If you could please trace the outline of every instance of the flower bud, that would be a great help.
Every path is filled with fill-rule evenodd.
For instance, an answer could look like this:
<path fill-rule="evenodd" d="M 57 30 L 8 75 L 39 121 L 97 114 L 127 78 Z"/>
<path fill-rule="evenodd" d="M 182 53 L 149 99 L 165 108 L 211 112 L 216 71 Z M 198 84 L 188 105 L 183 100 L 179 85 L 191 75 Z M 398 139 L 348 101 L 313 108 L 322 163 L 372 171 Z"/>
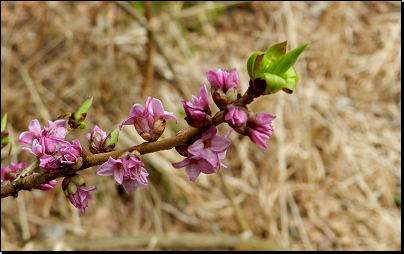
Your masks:
<path fill-rule="evenodd" d="M 239 106 L 235 106 L 231 104 L 230 104 L 224 108 L 224 120 L 233 128 L 237 127 L 241 127 L 245 125 L 247 121 L 248 111 L 246 108 Z"/>

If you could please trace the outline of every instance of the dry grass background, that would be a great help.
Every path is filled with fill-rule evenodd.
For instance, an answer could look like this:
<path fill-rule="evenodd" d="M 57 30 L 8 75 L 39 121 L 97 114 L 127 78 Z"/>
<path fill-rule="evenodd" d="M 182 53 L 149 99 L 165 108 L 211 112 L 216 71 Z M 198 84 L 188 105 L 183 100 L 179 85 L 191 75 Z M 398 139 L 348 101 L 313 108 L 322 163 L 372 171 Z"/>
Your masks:
<path fill-rule="evenodd" d="M 180 120 L 179 127 L 170 122 L 162 138 L 170 137 L 187 125 L 181 116 L 182 106 L 179 100 L 189 100 L 206 80 L 205 71 L 237 68 L 240 79 L 239 92 L 246 91 L 248 84 L 246 61 L 253 52 L 264 51 L 273 44 L 287 40 L 289 50 L 311 40 L 310 44 L 294 66 L 300 79 L 292 96 L 282 92 L 256 99 L 250 107 L 253 111 L 274 114 L 274 135 L 267 141 L 268 151 L 233 132 L 229 137 L 232 143 L 224 163 L 229 167 L 216 174 L 199 176 L 196 184 L 187 180 L 184 169 L 175 169 L 170 165 L 183 159 L 172 150 L 141 156 L 150 174 L 148 187 L 129 195 L 115 185 L 112 177 L 99 177 L 94 174 L 96 167 L 82 171 L 89 187 L 98 186 L 98 191 L 84 214 L 73 207 L 63 195 L 59 183 L 53 192 L 22 191 L 17 199 L 9 197 L 1 200 L 1 250 L 176 249 L 222 249 L 213 241 L 229 235 L 246 239 L 251 235 L 273 245 L 294 250 L 401 250 L 401 2 L 162 2 L 155 4 L 149 24 L 164 52 L 155 51 L 153 62 L 155 72 L 149 95 L 161 99 L 167 111 L 174 112 Z M 27 129 L 30 120 L 36 118 L 43 124 L 63 113 L 75 111 L 84 100 L 94 95 L 93 105 L 88 114 L 87 132 L 96 124 L 109 133 L 129 115 L 129 108 L 135 103 L 144 104 L 146 96 L 142 94 L 147 60 L 147 30 L 114 2 L 5 2 L 1 1 L 1 115 L 8 113 L 8 128 L 14 147 L 10 158 L 2 151 L 2 166 L 21 161 L 31 162 L 33 158 L 18 142 L 18 135 Z M 124 126 L 117 149 L 139 144 L 142 140 L 132 127 Z M 74 131 L 67 136 L 69 140 L 77 138 L 84 144 L 86 131 Z M 229 128 L 223 124 L 218 130 L 222 134 Z"/>

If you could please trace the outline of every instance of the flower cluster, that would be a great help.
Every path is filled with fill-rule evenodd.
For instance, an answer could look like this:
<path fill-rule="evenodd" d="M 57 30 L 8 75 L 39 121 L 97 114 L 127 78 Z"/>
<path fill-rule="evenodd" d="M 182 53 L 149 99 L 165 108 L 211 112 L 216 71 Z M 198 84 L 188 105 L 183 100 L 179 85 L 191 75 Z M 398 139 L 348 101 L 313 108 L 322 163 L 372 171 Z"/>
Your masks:
<path fill-rule="evenodd" d="M 185 167 L 187 176 L 190 180 L 195 182 L 200 173 L 211 174 L 216 172 L 215 168 L 220 169 L 227 166 L 221 163 L 221 159 L 225 159 L 227 150 L 231 143 L 227 138 L 230 133 L 233 129 L 240 134 L 249 136 L 250 140 L 263 148 L 267 149 L 265 141 L 272 135 L 273 131 L 271 123 L 275 116 L 263 113 L 255 114 L 249 111 L 245 105 L 240 105 L 236 103 L 239 78 L 235 68 L 230 73 L 220 70 L 216 71 L 210 70 L 206 72 L 206 76 L 211 85 L 212 94 L 213 100 L 219 109 L 223 110 L 224 120 L 232 128 L 222 136 L 215 136 L 217 132 L 217 128 L 212 123 L 211 111 L 209 107 L 209 100 L 205 82 L 198 92 L 197 97 L 193 96 L 190 102 L 182 101 L 186 115 L 185 119 L 189 125 L 197 128 L 210 127 L 202 136 L 184 150 L 184 146 L 176 150 L 181 154 L 187 157 L 183 161 L 172 164 L 176 168 L 180 168 Z"/>
<path fill-rule="evenodd" d="M 140 166 L 145 166 L 143 162 L 139 160 L 139 155 L 135 149 L 135 153 L 125 154 L 124 158 L 116 159 L 109 157 L 108 161 L 101 165 L 96 172 L 97 175 L 102 176 L 107 176 L 114 175 L 115 180 L 117 185 L 122 184 L 125 190 L 129 193 L 133 192 L 139 188 L 144 188 L 148 185 L 147 179 L 148 173 L 145 168 Z"/>
<path fill-rule="evenodd" d="M 23 170 L 27 167 L 25 162 L 20 162 L 19 164 L 11 163 L 11 165 L 6 167 L 1 167 L 1 181 L 8 181 L 13 182 Z M 53 189 L 53 186 L 55 186 L 57 182 L 56 180 L 52 180 L 47 184 L 41 184 L 36 188 L 45 191 Z M 31 173 L 31 175 L 36 174 L 38 173 Z"/>
<path fill-rule="evenodd" d="M 56 173 L 61 165 L 70 165 L 74 168 L 80 168 L 82 164 L 85 154 L 78 139 L 73 140 L 73 145 L 64 140 L 66 135 L 65 120 L 58 120 L 54 122 L 48 120 L 48 127 L 44 127 L 41 131 L 39 120 L 35 119 L 29 123 L 29 131 L 24 132 L 20 135 L 19 139 L 22 144 L 31 145 L 33 148 L 23 147 L 22 149 L 30 152 L 38 158 L 40 163 L 39 165 L 41 169 L 53 171 L 51 173 Z"/>
<path fill-rule="evenodd" d="M 89 206 L 88 204 L 88 200 L 92 200 L 95 198 L 88 192 L 92 191 L 96 191 L 98 187 L 91 188 L 87 187 L 85 181 L 80 175 L 76 174 L 72 174 L 64 178 L 62 185 L 63 191 L 65 195 L 74 206 L 84 213 L 85 212 L 85 208 Z"/>
<path fill-rule="evenodd" d="M 213 124 L 209 130 L 203 133 L 201 138 L 197 140 L 191 145 L 189 146 L 188 151 L 189 154 L 187 158 L 180 162 L 171 164 L 176 168 L 186 167 L 186 174 L 189 180 L 195 182 L 200 173 L 209 174 L 216 173 L 215 167 L 219 167 L 219 171 L 222 167 L 226 168 L 226 166 L 220 162 L 222 158 L 223 160 L 226 156 L 227 149 L 230 145 L 231 141 L 227 139 L 228 136 L 232 130 L 232 128 L 222 136 L 216 136 L 217 129 Z"/>

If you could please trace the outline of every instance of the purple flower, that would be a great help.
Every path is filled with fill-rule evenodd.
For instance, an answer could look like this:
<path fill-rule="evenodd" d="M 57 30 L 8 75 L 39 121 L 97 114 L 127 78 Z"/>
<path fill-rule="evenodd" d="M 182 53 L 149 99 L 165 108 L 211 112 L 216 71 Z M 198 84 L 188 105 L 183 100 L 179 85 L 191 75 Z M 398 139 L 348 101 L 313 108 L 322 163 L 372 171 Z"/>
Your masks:
<path fill-rule="evenodd" d="M 264 113 L 260 113 L 256 114 L 256 119 L 253 121 L 247 121 L 246 127 L 245 130 L 252 142 L 266 149 L 267 149 L 267 146 L 265 141 L 273 134 L 273 128 L 271 124 L 272 123 L 271 121 L 275 119 L 276 116 Z"/>
<path fill-rule="evenodd" d="M 179 168 L 186 167 L 186 174 L 189 180 L 195 182 L 196 182 L 196 178 L 198 177 L 201 172 L 207 174 L 209 174 L 216 173 L 215 168 L 212 164 L 205 159 L 201 158 L 195 158 L 192 156 L 186 158 L 182 161 L 177 163 L 172 163 L 172 164 L 175 168 Z"/>
<path fill-rule="evenodd" d="M 59 140 L 64 140 L 66 135 L 67 130 L 64 127 L 66 121 L 64 120 L 58 120 L 54 122 L 48 120 L 48 127 L 44 127 L 42 131 L 41 132 L 41 127 L 38 120 L 34 118 L 30 123 L 28 127 L 30 131 L 21 133 L 19 137 L 20 142 L 25 145 L 32 145 L 34 140 L 39 138 L 41 136 L 50 137 L 48 138 Z"/>
<path fill-rule="evenodd" d="M 216 90 L 222 90 L 225 94 L 230 88 L 234 88 L 236 91 L 238 87 L 239 78 L 236 69 L 234 69 L 229 73 L 220 69 L 217 71 L 210 70 L 206 71 L 206 76 L 212 87 Z"/>
<path fill-rule="evenodd" d="M 247 117 L 248 118 L 246 109 L 240 107 L 236 107 L 232 105 L 229 105 L 226 109 L 230 108 L 230 110 L 225 110 L 225 112 L 228 111 L 225 114 L 224 120 L 232 127 L 239 127 L 245 125 L 247 121 Z"/>
<path fill-rule="evenodd" d="M 8 180 L 12 183 L 22 171 L 26 168 L 26 163 L 24 162 L 18 163 L 20 164 L 11 163 L 11 165 L 6 167 L 1 167 L 1 180 L 4 181 Z M 50 184 L 41 184 L 36 187 L 36 189 L 44 190 L 44 191 L 52 189 L 57 184 L 57 180 L 53 180 L 48 183 Z M 36 173 L 32 173 L 29 175 L 34 174 L 38 174 Z"/>
<path fill-rule="evenodd" d="M 27 166 L 26 167 L 26 162 L 20 162 L 19 164 L 11 163 L 11 165 L 6 167 L 1 167 L 1 180 L 4 181 L 8 180 L 11 182 L 15 180 L 17 174 L 21 173 Z M 10 173 L 13 172 L 15 173 Z"/>
<path fill-rule="evenodd" d="M 75 194 L 68 194 L 68 197 L 71 203 L 82 212 L 84 213 L 86 207 L 89 207 L 88 202 L 89 200 L 93 200 L 95 198 L 88 192 L 92 191 L 96 191 L 97 189 L 97 187 L 95 187 L 91 189 L 88 187 L 84 185 L 77 187 L 77 192 L 76 190 Z"/>
<path fill-rule="evenodd" d="M 41 169 L 48 170 L 53 170 L 59 168 L 60 166 L 58 161 L 54 156 L 50 155 L 44 155 L 39 158 L 40 163 L 39 166 Z M 54 173 L 56 173 L 55 171 Z"/>
<path fill-rule="evenodd" d="M 104 163 L 100 166 L 96 172 L 97 175 L 102 176 L 107 176 L 114 175 L 117 184 L 122 184 L 124 173 L 125 175 L 125 168 L 127 168 L 127 161 L 122 159 L 114 159 L 111 157 L 109 157 L 108 161 Z"/>
<path fill-rule="evenodd" d="M 122 184 L 126 191 L 130 193 L 134 191 L 138 188 L 145 188 L 148 184 L 147 180 L 148 172 L 142 166 L 144 165 L 142 161 L 133 156 L 129 156 L 129 158 L 114 159 L 111 157 L 103 164 L 102 164 L 96 172 L 97 175 L 104 176 L 114 175 L 115 181 L 116 179 L 116 184 Z"/>
<path fill-rule="evenodd" d="M 75 173 L 74 174 L 66 176 L 62 182 L 62 186 L 63 192 L 68 199 L 69 199 L 72 204 L 82 212 L 84 213 L 85 212 L 85 208 L 89 206 L 88 204 L 88 200 L 90 200 L 94 199 L 89 192 L 92 191 L 96 191 L 98 187 L 95 187 L 91 189 L 88 187 L 86 185 L 84 178 L 79 175 Z"/>
<path fill-rule="evenodd" d="M 125 175 L 124 176 L 122 184 L 127 193 L 130 193 L 136 191 L 140 186 L 140 188 L 144 188 L 148 185 L 147 177 L 149 174 L 144 167 L 137 167 L 136 173 L 132 171 L 132 173 Z"/>
<path fill-rule="evenodd" d="M 107 134 L 96 125 L 95 126 L 91 133 L 87 133 L 86 136 L 87 140 L 91 143 L 90 144 L 89 148 L 92 153 L 95 154 L 103 150 L 103 146 L 105 141 L 107 137 Z"/>
<path fill-rule="evenodd" d="M 225 158 L 228 146 L 231 144 L 231 141 L 227 139 L 228 135 L 231 133 L 232 129 L 231 129 L 222 136 L 214 136 L 217 132 L 217 128 L 213 125 L 210 129 L 203 134 L 201 138 L 196 141 L 188 148 L 189 156 L 182 161 L 177 163 L 172 164 L 175 168 L 179 168 L 186 167 L 186 174 L 189 180 L 195 182 L 200 173 L 211 174 L 216 172 L 215 167 L 219 167 L 219 171 L 222 167 L 226 168 L 225 164 L 222 164 L 220 160 Z"/>
<path fill-rule="evenodd" d="M 25 145 L 32 145 L 33 141 L 38 138 L 41 134 L 41 127 L 38 120 L 36 119 L 35 119 L 31 121 L 28 127 L 30 131 L 27 131 L 20 134 L 19 139 L 20 142 Z"/>
<path fill-rule="evenodd" d="M 219 70 L 217 71 L 210 70 L 206 71 L 206 76 L 209 81 L 211 85 L 212 95 L 213 100 L 220 109 L 224 109 L 227 105 L 231 103 L 237 99 L 237 91 L 239 79 L 235 68 L 230 73 Z"/>
<path fill-rule="evenodd" d="M 131 117 L 128 118 L 120 125 L 119 130 L 121 130 L 123 125 L 134 125 L 136 129 L 140 136 L 147 141 L 154 141 L 158 139 L 164 131 L 165 127 L 165 119 L 175 119 L 178 125 L 178 119 L 174 116 L 172 112 L 163 111 L 165 110 L 161 101 L 155 98 L 151 98 L 150 95 L 147 99 L 145 108 L 139 104 L 134 104 L 131 109 L 130 112 Z"/>
<path fill-rule="evenodd" d="M 203 133 L 201 138 L 195 141 L 188 149 L 189 153 L 196 157 L 202 158 L 208 161 L 212 166 L 217 166 L 219 159 L 218 154 L 223 152 L 227 150 L 229 145 L 230 147 L 231 141 L 224 137 L 220 136 L 215 136 L 217 132 L 216 126 L 212 125 L 210 129 L 204 133 Z"/>
<path fill-rule="evenodd" d="M 44 191 L 47 191 L 53 189 L 53 185 L 54 187 L 57 183 L 57 181 L 56 180 L 52 180 L 48 183 L 50 184 L 41 184 L 36 188 Z"/>
<path fill-rule="evenodd" d="M 44 127 L 42 131 L 42 135 L 46 136 L 53 139 L 64 140 L 67 132 L 66 128 L 64 128 L 66 121 L 67 120 L 57 120 L 54 122 L 48 120 L 48 127 Z"/>
<path fill-rule="evenodd" d="M 58 151 L 61 158 L 60 162 L 62 163 L 69 164 L 76 164 L 78 161 L 81 156 L 82 158 L 83 150 L 80 143 L 78 139 L 76 139 L 72 141 L 74 145 L 68 144 L 65 146 L 60 148 Z"/>
<path fill-rule="evenodd" d="M 198 128 L 205 126 L 211 125 L 212 123 L 211 111 L 209 107 L 210 103 L 207 90 L 205 82 L 199 90 L 196 97 L 192 95 L 192 101 L 182 101 L 185 112 L 187 116 L 185 119 L 191 126 Z"/>

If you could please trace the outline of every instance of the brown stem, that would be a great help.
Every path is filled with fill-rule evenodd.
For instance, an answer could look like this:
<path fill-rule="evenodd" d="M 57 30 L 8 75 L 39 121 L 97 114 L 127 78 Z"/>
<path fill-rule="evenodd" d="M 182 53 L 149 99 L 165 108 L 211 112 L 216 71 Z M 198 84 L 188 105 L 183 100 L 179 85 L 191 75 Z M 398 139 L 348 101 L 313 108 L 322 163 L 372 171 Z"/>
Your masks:
<path fill-rule="evenodd" d="M 96 154 L 87 157 L 83 163 L 82 167 L 77 170 L 72 169 L 70 166 L 67 166 L 60 168 L 60 172 L 56 174 L 49 174 L 49 171 L 34 175 L 26 176 L 16 180 L 9 184 L 1 188 L 1 198 L 10 196 L 17 197 L 20 190 L 30 190 L 36 187 L 40 184 L 46 184 L 57 178 L 66 176 L 87 168 L 105 163 L 109 157 L 116 159 L 128 151 L 137 150 L 141 154 L 145 154 L 163 150 L 168 150 L 178 146 L 189 144 L 194 137 L 204 131 L 204 129 L 199 129 L 190 127 L 192 129 L 184 129 L 180 131 L 173 137 L 164 140 L 153 142 L 146 142 L 136 146 L 117 151 L 113 151 L 108 153 Z M 253 99 L 259 97 L 260 95 L 252 90 L 251 81 L 250 86 L 244 95 L 238 100 L 234 104 L 245 106 L 253 101 Z M 224 116 L 223 111 L 218 111 L 213 118 L 213 124 L 218 125 L 224 122 Z"/>
<path fill-rule="evenodd" d="M 163 150 L 167 150 L 177 146 L 185 145 L 191 141 L 193 137 L 199 134 L 203 131 L 202 129 L 193 128 L 189 129 L 184 129 L 180 131 L 173 137 L 164 140 L 153 142 L 146 142 L 136 146 L 117 151 L 113 151 L 108 153 L 96 154 L 87 157 L 80 169 L 75 170 L 68 166 L 62 167 L 58 173 L 52 174 L 48 171 L 35 175 L 30 175 L 15 181 L 1 188 L 1 198 L 10 196 L 17 197 L 20 190 L 30 190 L 41 184 L 46 184 L 57 178 L 66 176 L 87 168 L 105 163 L 109 157 L 116 159 L 128 151 L 137 150 L 141 154 L 145 154 Z M 217 125 L 223 122 L 223 112 L 218 112 L 213 118 L 214 125 Z"/>

